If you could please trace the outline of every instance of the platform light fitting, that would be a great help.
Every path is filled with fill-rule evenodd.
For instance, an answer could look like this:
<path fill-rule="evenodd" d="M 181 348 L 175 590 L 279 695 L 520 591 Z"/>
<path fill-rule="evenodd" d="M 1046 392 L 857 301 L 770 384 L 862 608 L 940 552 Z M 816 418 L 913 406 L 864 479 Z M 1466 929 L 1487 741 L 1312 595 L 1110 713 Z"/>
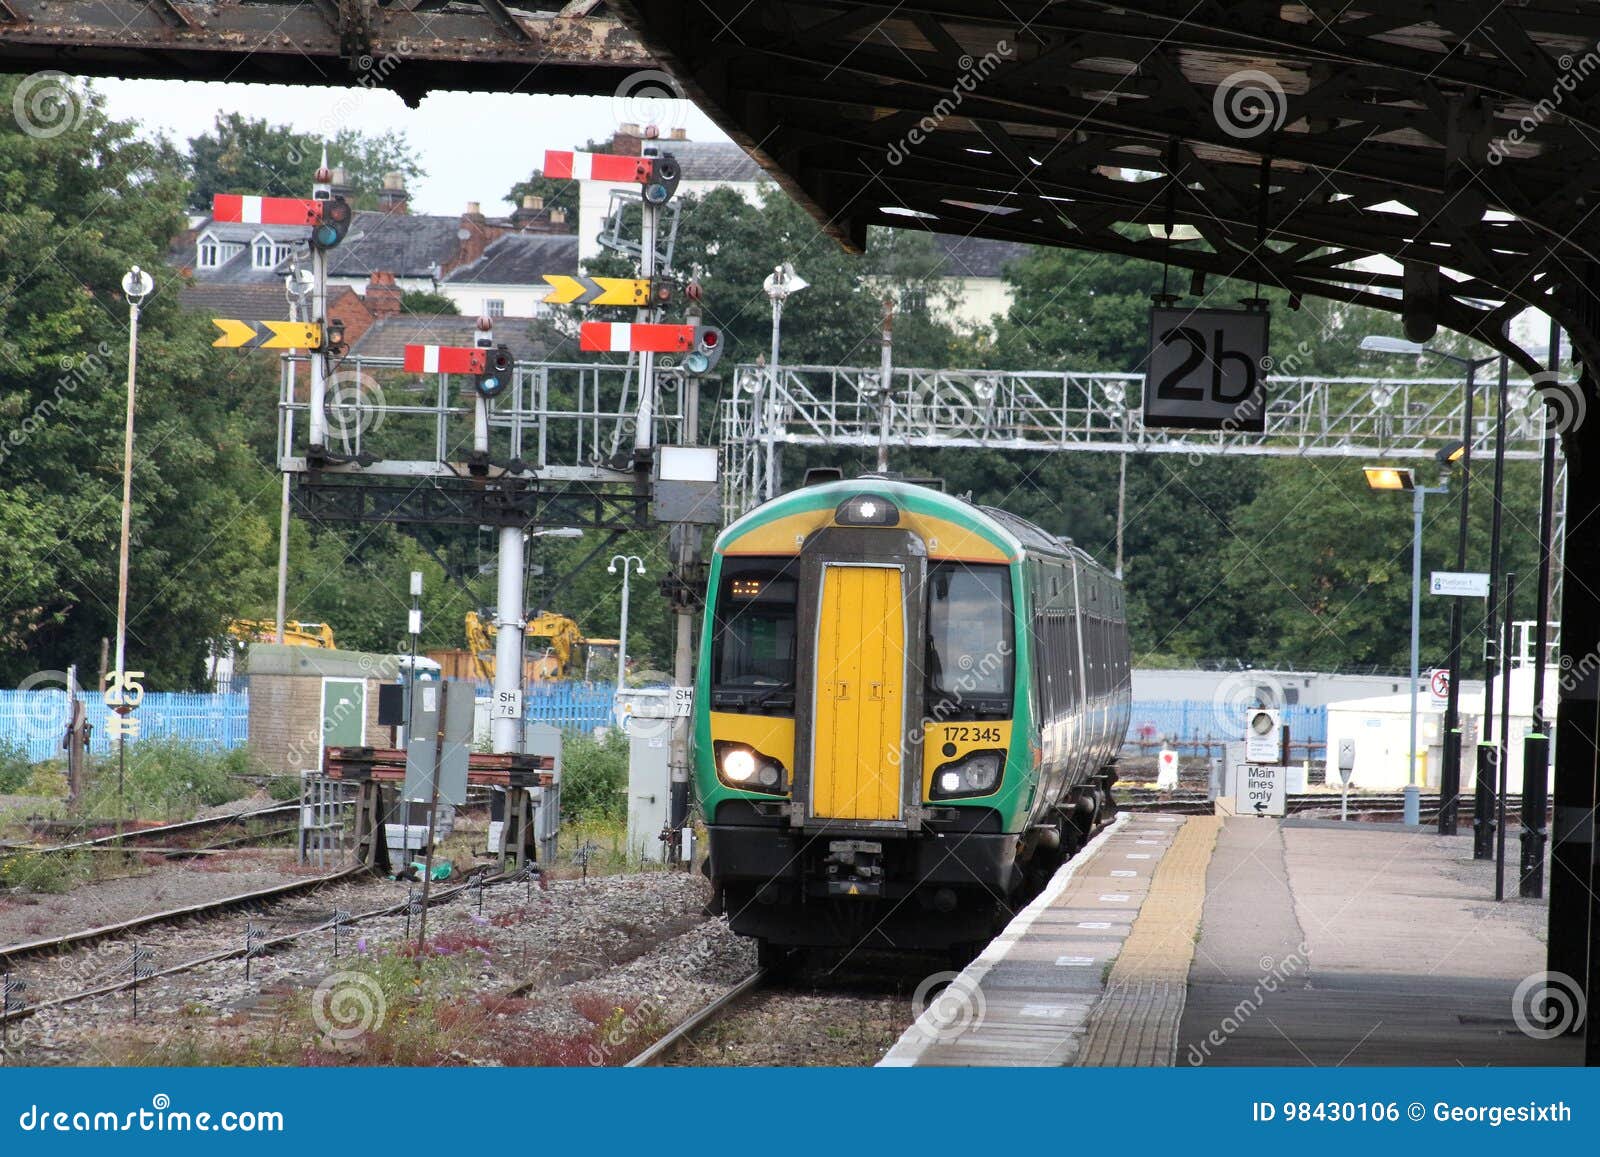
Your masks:
<path fill-rule="evenodd" d="M 1416 487 L 1412 469 L 1381 466 L 1367 466 L 1362 468 L 1369 488 L 1382 491 L 1411 491 Z"/>
<path fill-rule="evenodd" d="M 1466 446 L 1464 442 L 1459 439 L 1448 444 L 1435 453 L 1435 459 L 1442 466 L 1452 465 L 1461 460 L 1465 453 Z"/>

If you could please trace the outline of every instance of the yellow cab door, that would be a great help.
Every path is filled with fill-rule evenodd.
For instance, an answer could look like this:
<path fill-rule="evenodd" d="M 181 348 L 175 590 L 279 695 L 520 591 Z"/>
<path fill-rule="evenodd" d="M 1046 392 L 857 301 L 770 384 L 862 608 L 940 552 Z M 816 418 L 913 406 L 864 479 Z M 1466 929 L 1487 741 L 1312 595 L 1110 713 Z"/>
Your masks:
<path fill-rule="evenodd" d="M 894 820 L 900 818 L 905 656 L 905 621 L 901 587 L 902 573 L 899 567 L 828 564 L 823 569 L 816 661 L 812 783 L 812 814 L 817 818 L 848 820 Z"/>

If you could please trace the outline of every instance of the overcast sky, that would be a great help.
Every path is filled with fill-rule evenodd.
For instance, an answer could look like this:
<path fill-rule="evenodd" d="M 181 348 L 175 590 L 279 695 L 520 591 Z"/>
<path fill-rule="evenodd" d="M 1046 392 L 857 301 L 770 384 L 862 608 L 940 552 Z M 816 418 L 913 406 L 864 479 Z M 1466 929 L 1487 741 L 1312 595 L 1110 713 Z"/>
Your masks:
<path fill-rule="evenodd" d="M 346 126 L 371 135 L 393 129 L 406 133 L 428 175 L 410 192 L 413 212 L 449 215 L 462 213 L 468 201 L 479 201 L 485 213 L 504 213 L 513 207 L 501 200 L 512 185 L 540 166 L 545 148 L 570 148 L 608 137 L 619 123 L 653 117 L 663 130 L 681 127 L 695 140 L 726 140 L 709 119 L 686 101 L 628 100 L 615 98 L 444 92 L 427 96 L 416 110 L 407 108 L 400 98 L 386 91 L 199 82 L 96 79 L 92 87 L 105 95 L 108 112 L 117 119 L 143 122 L 152 133 L 164 132 L 184 148 L 188 139 L 208 129 L 220 110 L 331 135 Z"/>

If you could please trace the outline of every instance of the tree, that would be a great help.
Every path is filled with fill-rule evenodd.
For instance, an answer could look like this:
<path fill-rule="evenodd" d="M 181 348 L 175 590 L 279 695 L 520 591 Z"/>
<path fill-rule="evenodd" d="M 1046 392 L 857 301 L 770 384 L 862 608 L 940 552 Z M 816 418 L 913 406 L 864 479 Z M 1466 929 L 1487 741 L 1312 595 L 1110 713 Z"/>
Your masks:
<path fill-rule="evenodd" d="M 219 112 L 211 130 L 189 140 L 190 206 L 196 212 L 209 212 L 215 193 L 231 193 L 308 198 L 325 142 L 314 133 L 302 133 L 287 125 L 272 125 L 266 120 Z M 325 141 L 330 167 L 342 168 L 354 194 L 352 205 L 362 209 L 375 209 L 384 174 L 393 171 L 401 173 L 410 185 L 425 174 L 419 160 L 403 134 L 392 132 L 371 136 L 344 128 Z"/>
<path fill-rule="evenodd" d="M 98 670 L 101 640 L 114 635 L 128 310 L 118 285 L 133 263 L 155 271 L 156 288 L 142 310 L 128 626 L 129 668 L 143 671 L 149 689 L 195 686 L 202 680 L 207 644 L 241 603 L 262 597 L 269 585 L 277 478 L 254 458 L 228 400 L 228 372 L 213 360 L 207 321 L 179 311 L 176 282 L 163 263 L 167 240 L 183 227 L 182 160 L 167 142 L 140 140 L 137 124 L 111 121 L 94 94 L 63 89 L 78 115 L 66 130 L 48 136 L 17 120 L 0 124 L 0 286 L 0 419 L 3 423 L 0 511 L 0 683 L 12 684 L 36 670 Z M 0 79 L 0 101 L 9 107 L 17 79 Z"/>
<path fill-rule="evenodd" d="M 407 290 L 402 293 L 400 305 L 403 312 L 420 316 L 459 315 L 460 311 L 456 302 L 446 295 L 431 291 L 419 290 Z"/>

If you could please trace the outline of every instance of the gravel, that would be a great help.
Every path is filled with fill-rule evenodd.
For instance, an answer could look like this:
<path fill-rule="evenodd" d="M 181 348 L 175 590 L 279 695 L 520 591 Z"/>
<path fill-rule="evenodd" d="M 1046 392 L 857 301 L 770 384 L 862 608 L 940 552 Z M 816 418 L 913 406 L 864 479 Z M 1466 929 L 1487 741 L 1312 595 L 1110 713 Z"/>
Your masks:
<path fill-rule="evenodd" d="M 457 945 L 466 991 L 455 996 L 457 1002 L 480 996 L 502 1010 L 487 1029 L 446 1042 L 455 1063 L 620 1063 L 671 1023 L 751 971 L 754 949 L 700 913 L 710 891 L 703 879 L 683 873 L 650 872 L 554 883 L 546 890 L 516 882 L 484 887 L 480 917 L 475 891 L 466 890 L 430 911 L 430 942 Z M 406 942 L 407 924 L 404 914 L 365 920 L 343 934 L 344 959 L 333 959 L 331 930 L 318 930 L 254 960 L 248 982 L 241 959 L 215 962 L 140 984 L 140 1019 L 133 1022 L 127 990 L 42 1011 L 13 1027 L 21 1061 L 32 1064 L 172 1063 L 195 1059 L 194 1049 L 227 1040 L 240 1051 L 211 1062 L 247 1063 L 250 1047 L 295 1028 L 286 1019 L 323 980 Z M 338 885 L 274 906 L 253 919 L 271 935 L 325 921 L 336 905 L 362 913 L 406 899 L 407 884 L 373 881 Z M 27 962 L 30 1001 L 86 990 L 108 975 L 126 977 L 133 944 L 119 941 L 50 961 Z M 161 968 L 243 944 L 244 913 L 183 929 L 163 928 L 140 940 Z M 591 1056 L 597 1024 L 622 1021 L 621 1039 Z M 324 1039 L 318 1047 L 347 1054 L 355 1047 Z"/>

